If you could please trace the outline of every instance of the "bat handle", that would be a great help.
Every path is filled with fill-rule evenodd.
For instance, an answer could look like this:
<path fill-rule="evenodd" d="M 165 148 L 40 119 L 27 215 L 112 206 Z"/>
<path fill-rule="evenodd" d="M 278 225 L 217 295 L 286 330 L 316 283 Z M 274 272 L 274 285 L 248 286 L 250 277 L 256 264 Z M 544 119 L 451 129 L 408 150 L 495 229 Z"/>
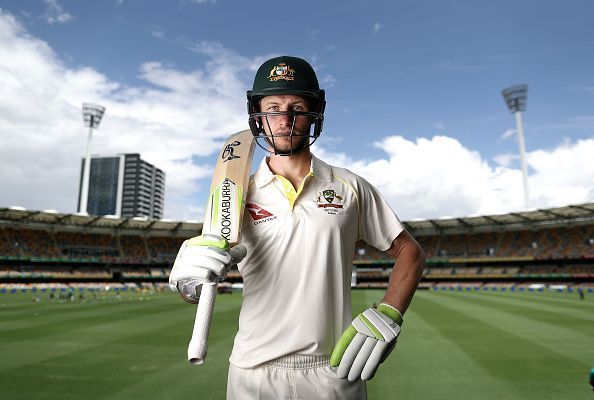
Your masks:
<path fill-rule="evenodd" d="M 207 351 L 208 342 L 207 341 L 215 300 L 217 289 L 217 283 L 213 284 L 204 284 L 201 293 L 197 309 L 196 319 L 195 320 L 193 330 L 192 337 L 188 346 L 188 361 L 195 365 L 199 365 L 204 362 Z"/>

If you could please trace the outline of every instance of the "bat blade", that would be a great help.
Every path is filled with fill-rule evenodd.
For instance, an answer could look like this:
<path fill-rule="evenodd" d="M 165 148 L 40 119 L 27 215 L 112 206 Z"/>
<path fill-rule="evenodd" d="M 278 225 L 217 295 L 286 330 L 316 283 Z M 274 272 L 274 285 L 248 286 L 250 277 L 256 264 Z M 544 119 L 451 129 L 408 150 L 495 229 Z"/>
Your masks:
<path fill-rule="evenodd" d="M 219 155 L 212 180 L 209 199 L 205 213 L 202 233 L 216 234 L 225 237 L 232 247 L 239 242 L 241 226 L 247 193 L 255 143 L 254 137 L 249 129 L 230 136 L 224 145 Z M 192 336 L 188 348 L 188 360 L 193 364 L 199 365 L 204 362 L 207 351 L 207 341 L 217 288 L 216 284 L 208 285 L 204 283 L 199 301 Z"/>

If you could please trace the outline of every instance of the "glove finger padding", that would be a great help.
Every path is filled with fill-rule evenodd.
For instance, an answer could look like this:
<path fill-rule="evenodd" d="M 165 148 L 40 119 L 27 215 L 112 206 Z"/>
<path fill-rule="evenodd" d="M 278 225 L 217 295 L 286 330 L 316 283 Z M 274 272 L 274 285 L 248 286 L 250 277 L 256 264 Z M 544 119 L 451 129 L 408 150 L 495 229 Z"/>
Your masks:
<path fill-rule="evenodd" d="M 364 342 L 355 358 L 351 367 L 348 374 L 348 381 L 355 381 L 360 379 L 362 371 L 367 364 L 370 356 L 373 350 L 378 342 L 375 338 L 367 337 Z"/>
<path fill-rule="evenodd" d="M 210 269 L 218 275 L 223 271 L 225 266 L 231 262 L 231 254 L 225 250 L 210 246 L 187 246 L 181 255 L 179 262 L 179 267 L 197 267 Z"/>
<path fill-rule="evenodd" d="M 382 303 L 377 309 L 371 308 L 358 315 L 345 331 L 334 348 L 330 361 L 331 366 L 338 367 L 337 376 L 341 379 L 348 378 L 349 382 L 360 379 L 367 380 L 374 376 L 378 367 L 385 359 L 395 346 L 402 322 L 402 315 L 396 308 Z"/>
<path fill-rule="evenodd" d="M 197 303 L 200 295 L 203 284 L 215 284 L 225 279 L 231 266 L 241 262 L 247 253 L 247 248 L 241 244 L 230 249 L 227 240 L 220 236 L 209 234 L 205 234 L 187 240 L 182 243 L 169 277 L 169 284 L 172 291 L 178 291 L 184 300 L 190 303 Z"/>
<path fill-rule="evenodd" d="M 210 236 L 216 238 L 218 236 L 209 235 L 205 235 L 206 239 L 201 237 L 193 238 L 183 243 L 175 262 L 170 275 L 170 284 L 175 285 L 179 291 L 177 283 L 182 280 L 196 280 L 211 283 L 215 283 L 224 279 L 231 266 L 241 262 L 248 252 L 244 245 L 235 246 L 230 249 L 208 245 Z"/>
<path fill-rule="evenodd" d="M 368 358 L 364 368 L 361 373 L 361 380 L 368 380 L 373 378 L 379 366 L 385 359 L 389 353 L 394 347 L 396 342 L 390 343 L 379 341 L 377 341 L 371 353 Z"/>
<path fill-rule="evenodd" d="M 358 353 L 365 342 L 367 337 L 361 333 L 357 333 L 350 342 L 343 355 L 338 366 L 337 374 L 340 379 L 343 379 L 347 377 L 355 359 Z"/>
<path fill-rule="evenodd" d="M 393 351 L 397 343 L 397 339 L 396 338 L 393 342 L 389 343 L 387 347 L 383 353 L 379 363 L 380 364 L 384 362 L 392 351 Z"/>

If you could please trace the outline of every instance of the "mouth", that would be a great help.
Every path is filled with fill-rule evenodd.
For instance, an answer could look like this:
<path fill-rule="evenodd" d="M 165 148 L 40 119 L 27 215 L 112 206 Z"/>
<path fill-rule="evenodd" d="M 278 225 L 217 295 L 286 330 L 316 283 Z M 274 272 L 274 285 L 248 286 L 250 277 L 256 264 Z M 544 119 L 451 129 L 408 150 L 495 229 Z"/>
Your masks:
<path fill-rule="evenodd" d="M 291 132 L 276 132 L 271 135 L 267 135 L 277 138 L 284 137 L 289 137 L 293 136 L 294 137 L 298 137 L 303 136 L 300 132 L 296 131 Z"/>

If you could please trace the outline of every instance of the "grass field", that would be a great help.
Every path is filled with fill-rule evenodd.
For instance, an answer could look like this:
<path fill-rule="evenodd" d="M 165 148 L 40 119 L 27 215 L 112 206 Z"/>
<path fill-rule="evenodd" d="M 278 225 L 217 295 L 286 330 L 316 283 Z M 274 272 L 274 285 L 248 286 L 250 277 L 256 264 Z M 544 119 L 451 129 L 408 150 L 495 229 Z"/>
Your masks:
<path fill-rule="evenodd" d="M 183 304 L 175 294 L 125 294 L 118 300 L 113 294 L 80 303 L 50 303 L 46 293 L 39 304 L 32 302 L 32 294 L 0 294 L 0 399 L 123 399 L 223 399 L 225 395 L 227 360 L 231 350 L 241 298 L 239 294 L 218 296 L 208 355 L 205 366 L 190 366 L 184 358 L 193 320 L 194 307 Z M 594 364 L 594 296 L 589 295 L 582 302 L 575 293 L 523 293 L 435 292 L 419 291 L 407 315 L 403 333 L 395 351 L 368 385 L 369 399 L 592 399 L 594 395 L 587 381 L 590 369 Z M 354 291 L 354 311 L 362 310 L 381 297 L 381 291 Z"/>

